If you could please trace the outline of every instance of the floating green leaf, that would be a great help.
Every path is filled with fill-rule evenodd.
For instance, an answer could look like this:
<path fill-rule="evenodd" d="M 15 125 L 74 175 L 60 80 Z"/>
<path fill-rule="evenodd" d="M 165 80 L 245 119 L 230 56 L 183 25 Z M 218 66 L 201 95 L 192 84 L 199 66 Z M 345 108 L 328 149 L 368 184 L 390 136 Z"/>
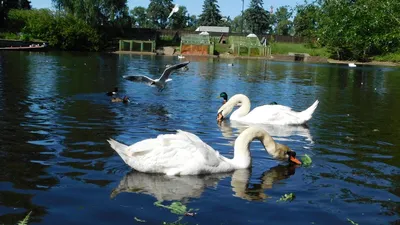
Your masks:
<path fill-rule="evenodd" d="M 301 158 L 302 160 L 303 167 L 304 166 L 310 166 L 312 163 L 312 159 L 306 154 Z"/>
<path fill-rule="evenodd" d="M 293 201 L 295 197 L 295 194 L 291 193 L 290 194 L 286 194 L 282 196 L 278 201 L 277 199 L 277 202 L 284 201 Z"/>
<path fill-rule="evenodd" d="M 142 220 L 136 217 L 134 217 L 135 221 L 143 223 L 147 222 L 144 220 Z"/>
<path fill-rule="evenodd" d="M 348 218 L 347 219 L 350 223 L 354 225 L 358 225 L 359 224 L 355 222 Z"/>
<path fill-rule="evenodd" d="M 25 217 L 23 220 L 19 221 L 17 225 L 28 225 L 28 220 L 29 222 L 30 215 L 32 212 L 31 210 Z"/>
<path fill-rule="evenodd" d="M 174 202 L 170 205 L 164 205 L 160 202 L 158 201 L 153 204 L 156 205 L 156 206 L 166 208 L 170 210 L 171 212 L 172 213 L 180 215 L 186 215 L 184 214 L 188 212 L 186 206 L 179 202 Z"/>

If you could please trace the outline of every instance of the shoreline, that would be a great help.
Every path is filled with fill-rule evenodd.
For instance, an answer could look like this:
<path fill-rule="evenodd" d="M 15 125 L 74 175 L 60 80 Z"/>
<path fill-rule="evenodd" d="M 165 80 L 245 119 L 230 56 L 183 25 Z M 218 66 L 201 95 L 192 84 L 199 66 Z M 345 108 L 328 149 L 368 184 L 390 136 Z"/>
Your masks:
<path fill-rule="evenodd" d="M 325 57 L 313 56 L 306 57 L 304 61 L 298 61 L 294 60 L 294 57 L 287 55 L 282 54 L 278 54 L 272 55 L 268 57 L 260 56 L 237 56 L 229 54 L 211 55 L 207 55 L 192 54 L 183 56 L 190 57 L 205 57 L 210 58 L 233 59 L 243 59 L 266 60 L 273 61 L 290 62 L 294 62 L 317 63 L 340 64 L 345 64 L 354 63 L 358 65 L 362 65 L 385 66 L 390 66 L 395 67 L 400 66 L 400 63 L 393 62 L 387 61 L 377 61 L 363 62 L 344 60 L 340 60 L 330 59 Z M 156 55 L 160 56 L 175 57 L 181 54 L 165 55 L 159 54 L 151 52 L 146 52 L 124 51 L 114 51 L 107 53 L 118 54 L 123 54 L 146 55 Z"/>

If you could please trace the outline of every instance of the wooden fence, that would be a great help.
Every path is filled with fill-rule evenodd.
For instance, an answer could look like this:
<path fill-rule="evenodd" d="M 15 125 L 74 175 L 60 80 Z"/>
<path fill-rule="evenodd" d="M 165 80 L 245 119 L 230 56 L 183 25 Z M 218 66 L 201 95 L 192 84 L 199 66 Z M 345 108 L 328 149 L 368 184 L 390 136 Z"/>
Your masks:
<path fill-rule="evenodd" d="M 148 40 L 155 40 L 162 36 L 169 36 L 181 39 L 181 36 L 188 34 L 198 34 L 199 32 L 187 30 L 171 30 L 167 29 L 163 30 L 150 29 L 146 28 L 127 28 L 121 29 L 109 28 L 105 30 L 109 34 L 113 34 L 118 37 L 122 39 Z M 305 43 L 306 39 L 302 37 L 294 36 L 274 35 L 261 34 L 257 35 L 260 40 L 265 36 L 269 41 L 274 40 L 275 42 L 298 43 Z M 227 38 L 230 36 L 247 36 L 247 33 L 224 33 L 215 32 L 211 33 L 210 32 L 210 36 L 215 37 L 219 37 L 223 34 Z"/>

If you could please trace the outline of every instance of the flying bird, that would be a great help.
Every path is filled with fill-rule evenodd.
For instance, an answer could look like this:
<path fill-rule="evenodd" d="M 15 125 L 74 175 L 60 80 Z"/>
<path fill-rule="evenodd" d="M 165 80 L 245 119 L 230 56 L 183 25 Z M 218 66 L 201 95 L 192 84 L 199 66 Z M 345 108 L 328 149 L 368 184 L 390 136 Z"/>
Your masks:
<path fill-rule="evenodd" d="M 168 19 L 175 13 L 179 11 L 179 5 L 177 4 L 175 5 L 174 6 L 174 7 L 170 13 L 168 17 Z"/>
<path fill-rule="evenodd" d="M 139 76 L 123 76 L 123 78 L 134 82 L 141 82 L 146 83 L 151 86 L 159 87 L 159 91 L 162 91 L 165 87 L 167 82 L 171 81 L 173 79 L 168 79 L 169 75 L 173 72 L 183 67 L 184 67 L 190 63 L 190 60 L 185 62 L 173 65 L 170 66 L 165 69 L 161 76 L 157 79 L 152 79 L 148 77 L 143 75 Z"/>

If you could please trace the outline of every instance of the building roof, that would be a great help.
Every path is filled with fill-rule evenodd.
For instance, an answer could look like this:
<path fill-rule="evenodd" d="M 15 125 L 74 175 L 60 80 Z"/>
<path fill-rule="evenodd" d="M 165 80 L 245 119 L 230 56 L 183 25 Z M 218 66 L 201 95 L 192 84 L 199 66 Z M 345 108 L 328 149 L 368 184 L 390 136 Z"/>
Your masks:
<path fill-rule="evenodd" d="M 229 33 L 229 27 L 212 26 L 200 26 L 195 30 L 197 31 L 204 32 L 202 31 L 211 32 L 216 32 L 225 33 Z"/>

